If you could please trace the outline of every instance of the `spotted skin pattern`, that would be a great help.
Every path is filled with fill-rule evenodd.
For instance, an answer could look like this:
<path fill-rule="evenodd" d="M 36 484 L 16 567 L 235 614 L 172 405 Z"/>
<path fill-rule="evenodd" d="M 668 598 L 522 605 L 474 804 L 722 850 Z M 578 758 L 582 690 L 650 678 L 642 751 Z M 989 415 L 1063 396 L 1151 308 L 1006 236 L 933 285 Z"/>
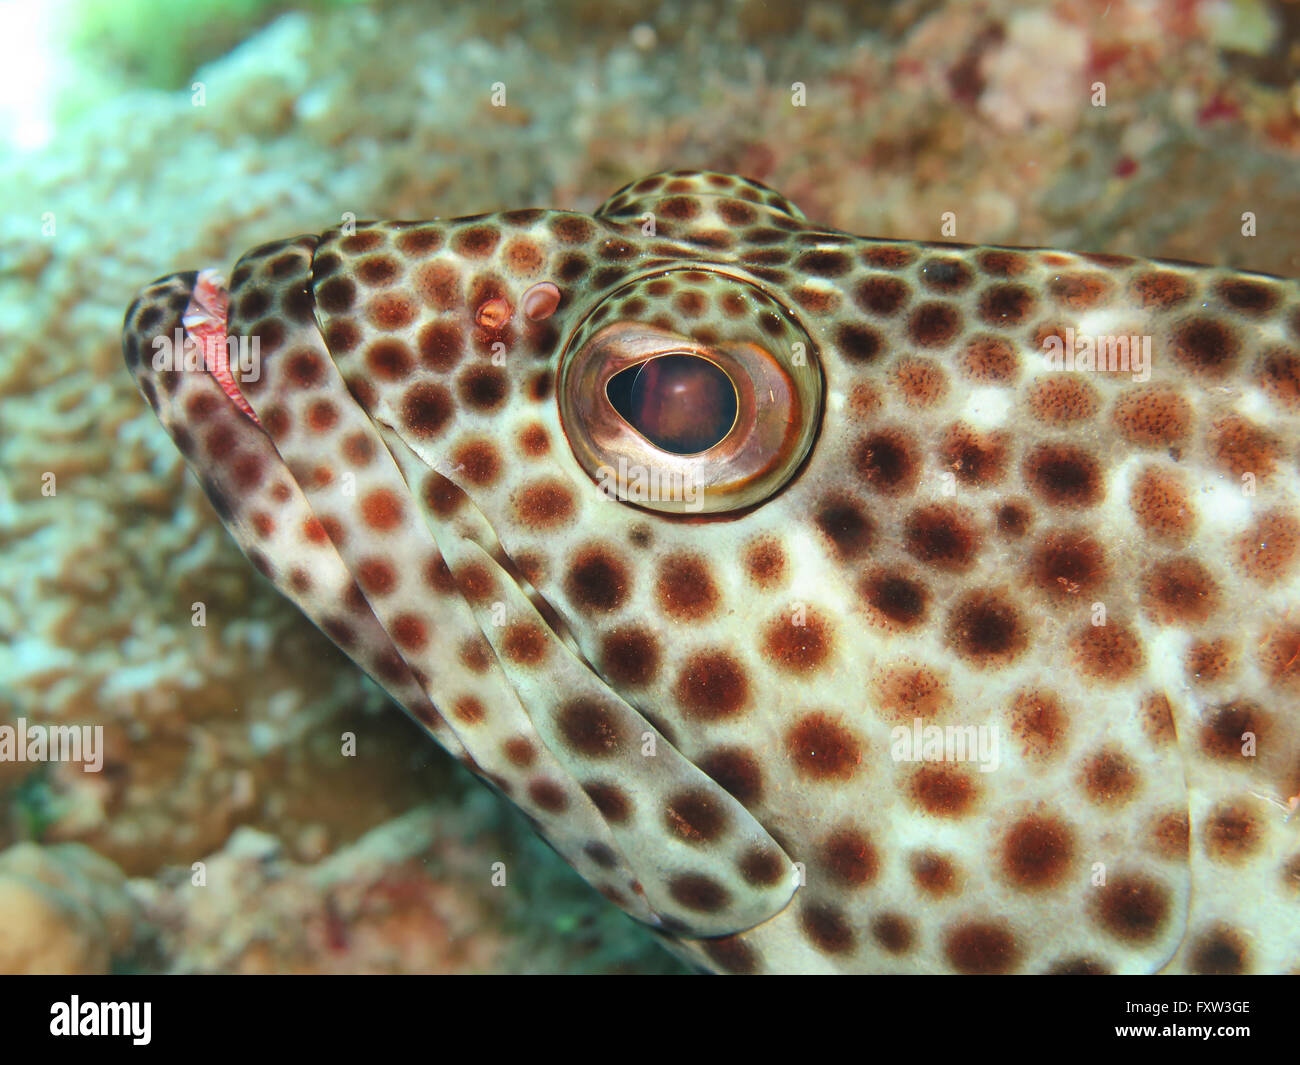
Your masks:
<path fill-rule="evenodd" d="M 230 280 L 228 333 L 260 338 L 261 378 L 239 384 L 257 419 L 246 416 L 210 374 L 154 368 L 152 339 L 176 329 L 197 275 L 175 274 L 144 288 L 125 316 L 124 355 L 142 390 L 250 560 L 454 755 L 511 799 L 585 879 L 698 966 L 725 972 L 1283 972 L 1300 968 L 1300 819 L 1288 819 L 1300 777 L 1300 290 L 1294 282 L 1206 267 L 1102 255 L 875 240 L 814 227 L 780 194 L 739 176 L 678 170 L 623 188 L 593 215 L 533 209 L 435 222 L 377 222 L 266 245 L 241 258 Z M 595 331 L 632 321 L 710 345 L 806 342 L 825 384 L 815 441 L 790 481 L 733 512 L 684 516 L 608 499 L 574 456 L 556 392 L 562 360 Z M 1151 336 L 1150 376 L 1051 369 L 1043 342 L 1066 333 Z M 895 758 L 897 731 L 917 724 L 984 727 L 1000 741 L 998 766 Z"/>

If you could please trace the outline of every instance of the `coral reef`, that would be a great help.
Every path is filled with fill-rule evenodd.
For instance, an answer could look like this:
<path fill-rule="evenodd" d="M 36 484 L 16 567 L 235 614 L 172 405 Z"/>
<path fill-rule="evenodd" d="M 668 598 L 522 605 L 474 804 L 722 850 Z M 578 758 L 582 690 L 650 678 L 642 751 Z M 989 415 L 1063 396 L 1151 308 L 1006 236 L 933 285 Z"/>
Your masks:
<path fill-rule="evenodd" d="M 858 233 L 938 240 L 943 212 L 956 213 L 956 238 L 1188 258 L 1293 275 L 1300 273 L 1296 169 L 1300 132 L 1294 5 L 1071 0 L 979 3 L 663 5 L 571 2 L 434 13 L 423 4 L 339 5 L 285 15 L 193 75 L 201 90 L 130 89 L 133 73 L 64 124 L 45 150 L 0 156 L 8 212 L 0 256 L 0 720 L 104 726 L 105 770 L 0 762 L 0 846 L 23 842 L 0 882 L 0 969 L 101 971 L 115 958 L 157 970 L 672 969 L 652 938 L 607 907 L 441 752 L 421 744 L 384 696 L 247 566 L 122 369 L 118 338 L 123 308 L 138 285 L 171 269 L 223 264 L 261 240 L 324 229 L 343 217 L 422 217 L 537 205 L 590 209 L 624 181 L 661 167 L 696 166 L 739 171 L 778 187 L 814 217 Z M 58 879 L 82 843 L 125 871 L 148 918 L 145 932 L 126 936 L 114 905 Z M 26 920 L 62 930 L 42 955 L 12 937 Z M 485 870 L 498 859 L 514 868 L 510 890 L 490 891 Z M 189 887 L 194 861 L 207 862 L 208 887 Z M 342 733 L 358 736 L 357 757 L 340 754 Z M 1245 211 L 1257 215 L 1258 237 L 1242 235 Z"/>
<path fill-rule="evenodd" d="M 121 959 L 133 951 L 136 928 L 136 907 L 119 868 L 81 843 L 46 847 L 22 842 L 0 853 L 0 972 L 14 974 L 94 974 L 108 972 L 114 959 Z"/>

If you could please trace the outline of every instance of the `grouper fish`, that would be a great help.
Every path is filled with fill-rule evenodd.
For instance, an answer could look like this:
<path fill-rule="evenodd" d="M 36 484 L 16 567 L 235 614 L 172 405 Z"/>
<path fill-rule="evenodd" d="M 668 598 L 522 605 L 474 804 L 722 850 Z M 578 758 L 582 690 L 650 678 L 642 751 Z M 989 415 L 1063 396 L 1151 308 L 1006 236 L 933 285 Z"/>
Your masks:
<path fill-rule="evenodd" d="M 1300 286 L 1289 280 L 1193 264 L 1064 251 L 872 239 L 813 224 L 787 199 L 756 181 L 722 173 L 674 170 L 628 184 L 591 215 L 538 208 L 435 221 L 360 222 L 264 245 L 242 256 L 226 284 L 214 270 L 170 274 L 143 288 L 125 315 L 124 357 L 141 390 L 249 560 L 449 752 L 523 811 L 543 837 L 597 890 L 697 967 L 721 972 L 1287 972 L 1300 962 L 1300 643 Z"/>

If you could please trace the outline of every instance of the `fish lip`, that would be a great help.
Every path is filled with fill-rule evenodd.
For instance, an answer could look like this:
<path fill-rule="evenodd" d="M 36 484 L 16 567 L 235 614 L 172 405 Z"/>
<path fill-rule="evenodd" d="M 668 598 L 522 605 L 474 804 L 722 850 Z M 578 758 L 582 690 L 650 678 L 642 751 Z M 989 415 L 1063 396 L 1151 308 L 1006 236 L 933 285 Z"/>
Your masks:
<path fill-rule="evenodd" d="M 265 429 L 243 393 L 231 369 L 229 325 L 229 289 L 224 275 L 214 267 L 198 271 L 191 289 L 189 301 L 181 316 L 181 323 L 188 341 L 194 343 L 203 354 L 203 371 L 212 377 L 230 400 L 261 429 Z"/>

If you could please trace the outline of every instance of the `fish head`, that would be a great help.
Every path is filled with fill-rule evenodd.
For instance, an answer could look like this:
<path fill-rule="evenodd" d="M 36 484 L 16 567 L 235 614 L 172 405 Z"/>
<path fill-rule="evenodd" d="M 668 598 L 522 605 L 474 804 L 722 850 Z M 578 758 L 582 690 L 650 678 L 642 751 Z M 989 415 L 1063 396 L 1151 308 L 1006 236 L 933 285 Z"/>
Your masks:
<path fill-rule="evenodd" d="M 236 265 L 229 284 L 225 357 L 179 367 L 157 357 L 155 339 L 213 314 L 202 274 L 175 274 L 146 289 L 127 313 L 124 350 L 139 384 L 252 562 L 459 759 L 513 801 L 595 888 L 700 965 L 726 970 L 1151 971 L 1233 938 L 1232 900 L 1247 888 L 1283 908 L 1287 833 L 1262 803 L 1300 792 L 1297 595 L 1297 294 L 1289 282 L 1117 257 L 870 240 L 815 226 L 774 190 L 732 175 L 674 171 L 623 188 L 593 215 L 533 209 L 431 222 L 359 223 L 254 249 Z M 1125 339 L 1123 369 L 1052 360 L 1077 334 Z M 1230 662 L 1212 682 L 1188 672 L 1219 648 Z M 1268 740 L 1243 756 L 1243 734 Z"/>

